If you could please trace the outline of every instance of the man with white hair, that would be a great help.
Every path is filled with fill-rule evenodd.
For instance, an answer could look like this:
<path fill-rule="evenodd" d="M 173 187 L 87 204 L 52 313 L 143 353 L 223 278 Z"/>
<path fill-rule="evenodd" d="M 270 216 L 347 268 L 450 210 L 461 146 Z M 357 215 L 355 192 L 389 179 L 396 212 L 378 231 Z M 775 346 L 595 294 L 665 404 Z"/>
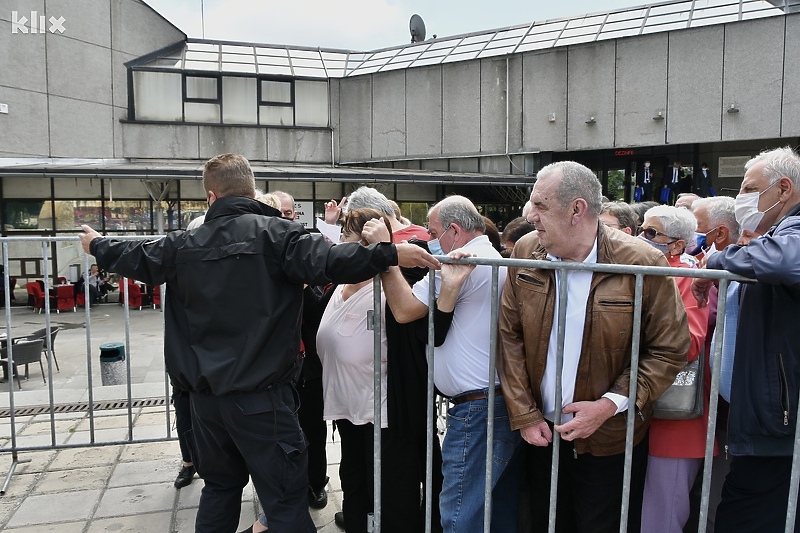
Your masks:
<path fill-rule="evenodd" d="M 294 208 L 294 198 L 288 193 L 281 191 L 272 191 L 269 193 L 278 198 L 280 205 L 279 211 L 280 210 L 283 217 L 290 220 L 294 220 L 297 218 L 297 214 Z"/>
<path fill-rule="evenodd" d="M 764 235 L 744 245 L 733 245 L 707 259 L 708 268 L 723 269 L 758 281 L 742 285 L 731 390 L 728 449 L 733 457 L 716 514 L 716 530 L 729 532 L 783 531 L 785 527 L 797 416 L 797 399 L 800 392 L 800 329 L 796 325 L 800 313 L 800 158 L 789 146 L 763 152 L 745 163 L 746 172 L 735 202 L 735 214 L 743 232 L 754 231 Z M 710 282 L 696 283 L 695 295 L 709 294 Z M 800 531 L 800 522 L 796 522 L 795 531 Z"/>
<path fill-rule="evenodd" d="M 634 276 L 586 271 L 570 271 L 566 277 L 567 291 L 565 337 L 559 340 L 558 280 L 562 275 L 549 268 L 509 267 L 500 307 L 498 369 L 512 429 L 518 430 L 526 442 L 527 472 L 531 487 L 530 504 L 534 523 L 547 524 L 550 505 L 557 505 L 557 526 L 564 531 L 601 532 L 620 530 L 627 419 L 634 416 L 634 444 L 631 464 L 629 530 L 638 532 L 647 455 L 647 433 L 652 415 L 652 402 L 668 388 L 685 364 L 690 342 L 686 313 L 673 279 L 659 276 L 645 276 L 641 305 L 641 333 L 636 397 L 629 400 L 635 295 Z M 600 224 L 601 186 L 595 174 L 583 165 L 567 161 L 550 164 L 539 171 L 531 197 L 533 208 L 529 218 L 537 228 L 516 243 L 512 258 L 587 263 L 605 263 L 668 266 L 664 254 L 635 238 Z M 557 503 L 550 501 L 550 466 L 557 433 L 560 437 L 560 456 Z M 563 342 L 561 405 L 557 405 L 557 349 Z"/>

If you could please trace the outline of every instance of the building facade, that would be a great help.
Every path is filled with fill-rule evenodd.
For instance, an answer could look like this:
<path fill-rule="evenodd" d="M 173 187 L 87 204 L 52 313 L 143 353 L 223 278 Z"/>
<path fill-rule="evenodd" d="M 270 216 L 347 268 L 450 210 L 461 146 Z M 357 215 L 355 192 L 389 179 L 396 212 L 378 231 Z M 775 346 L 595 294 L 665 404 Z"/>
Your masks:
<path fill-rule="evenodd" d="M 378 187 L 420 221 L 426 206 L 452 192 L 471 196 L 489 217 L 501 223 L 519 214 L 536 171 L 549 162 L 574 158 L 596 171 L 609 198 L 631 200 L 636 173 L 650 160 L 656 189 L 674 162 L 680 161 L 693 189 L 699 188 L 698 169 L 706 161 L 718 193 L 735 194 L 743 174 L 742 162 L 765 148 L 800 144 L 800 74 L 791 59 L 800 55 L 800 0 L 679 0 L 587 16 L 541 22 L 363 52 L 191 39 L 141 0 L 9 0 L 0 11 L 0 67 L 0 215 L 3 235 L 71 233 L 87 222 L 107 233 L 153 233 L 182 228 L 206 207 L 200 179 L 203 161 L 222 152 L 239 152 L 251 159 L 261 189 L 292 192 L 309 227 L 327 199 L 340 197 L 363 183 Z M 71 258 L 59 259 L 56 270 L 63 270 Z"/>

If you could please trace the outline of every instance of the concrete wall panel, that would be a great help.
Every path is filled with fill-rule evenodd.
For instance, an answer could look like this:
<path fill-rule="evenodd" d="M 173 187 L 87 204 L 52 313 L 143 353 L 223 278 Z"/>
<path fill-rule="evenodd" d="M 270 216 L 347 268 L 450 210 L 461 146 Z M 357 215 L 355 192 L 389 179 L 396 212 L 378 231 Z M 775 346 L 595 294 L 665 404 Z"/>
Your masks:
<path fill-rule="evenodd" d="M 47 0 L 46 4 L 47 10 L 47 17 L 53 16 L 57 18 L 62 15 L 66 18 L 63 24 L 65 30 L 63 34 L 56 32 L 52 35 L 73 39 L 107 48 L 111 47 L 111 3 L 107 0 L 80 0 L 79 16 L 71 16 L 72 13 L 77 13 L 75 0 Z"/>
<path fill-rule="evenodd" d="M 199 148 L 199 125 L 149 125 L 126 123 L 123 127 L 123 156 L 127 158 L 194 159 L 200 159 Z"/>
<path fill-rule="evenodd" d="M 523 151 L 550 150 L 557 151 L 566 149 L 567 115 L 567 50 L 560 50 L 523 54 L 523 75 L 522 90 L 523 112 L 522 122 L 523 126 Z M 549 113 L 555 113 L 555 122 L 548 122 Z"/>
<path fill-rule="evenodd" d="M 95 45 L 82 42 L 56 35 L 47 35 L 48 72 L 49 94 L 111 105 L 112 99 L 111 50 Z"/>
<path fill-rule="evenodd" d="M 476 153 L 480 152 L 480 122 L 481 112 L 480 75 L 481 63 L 477 61 L 466 61 L 468 62 L 447 64 L 442 66 L 443 122 L 443 139 L 442 146 L 444 154 L 457 154 Z"/>
<path fill-rule="evenodd" d="M 616 49 L 615 42 L 598 42 L 591 45 L 573 47 L 569 49 L 568 78 L 568 96 L 569 106 L 568 113 L 567 146 L 568 150 L 604 148 L 614 146 L 615 63 Z M 587 125 L 586 121 L 592 116 L 597 123 Z"/>
<path fill-rule="evenodd" d="M 201 126 L 199 130 L 200 138 L 199 142 L 201 159 L 208 159 L 220 154 L 232 152 L 241 154 L 250 160 L 257 161 L 267 160 L 267 130 L 262 128 L 225 127 L 211 126 Z"/>
<path fill-rule="evenodd" d="M 134 56 L 112 50 L 112 86 L 113 84 L 112 101 L 113 105 L 119 107 L 124 107 L 127 111 L 128 101 L 127 69 L 124 67 L 124 63 L 134 59 Z"/>
<path fill-rule="evenodd" d="M 480 152 L 485 153 L 504 153 L 506 144 L 507 115 L 508 111 L 507 102 L 507 77 L 506 60 L 502 59 L 486 59 L 480 61 L 481 65 L 480 111 L 481 115 L 480 124 Z"/>
<path fill-rule="evenodd" d="M 123 126 L 122 121 L 127 119 L 127 108 L 112 106 L 113 118 L 113 158 L 124 158 L 124 152 L 123 148 L 124 144 L 123 139 Z"/>
<path fill-rule="evenodd" d="M 334 161 L 338 164 L 340 157 L 339 149 L 340 135 L 340 83 L 339 79 L 330 79 L 329 83 L 330 120 L 333 138 Z"/>
<path fill-rule="evenodd" d="M 113 157 L 113 112 L 111 106 L 103 104 L 78 100 L 50 95 L 49 100 L 51 157 L 60 157 L 109 158 Z"/>
<path fill-rule="evenodd" d="M 667 74 L 668 38 L 666 33 L 618 41 L 616 54 L 617 60 L 615 139 L 616 146 L 642 146 L 663 144 L 665 137 L 665 120 L 658 121 L 653 119 L 660 111 L 665 116 L 667 104 Z"/>
<path fill-rule="evenodd" d="M 340 160 L 344 162 L 371 159 L 372 110 L 372 76 L 364 76 L 340 80 L 339 112 L 340 120 L 340 135 L 339 139 Z"/>
<path fill-rule="evenodd" d="M 667 139 L 670 144 L 701 142 L 715 142 L 721 137 L 723 50 L 725 39 L 724 26 L 717 26 L 669 33 L 669 64 L 667 126 Z"/>
<path fill-rule="evenodd" d="M 509 112 L 508 150 L 513 153 L 521 151 L 523 146 L 522 140 L 523 130 L 523 61 L 521 55 L 516 55 L 508 58 L 509 84 L 508 90 Z"/>
<path fill-rule="evenodd" d="M 112 48 L 139 57 L 185 39 L 185 35 L 151 8 L 138 0 L 111 0 Z"/>
<path fill-rule="evenodd" d="M 13 33 L 10 19 L 11 11 L 3 10 L 0 14 L 0 50 L 4 51 L 0 55 L 0 85 L 42 92 L 46 92 L 45 45 L 45 35 Z M 30 8 L 28 8 L 26 17 L 30 18 Z"/>
<path fill-rule="evenodd" d="M 439 66 L 431 67 L 413 68 L 406 71 L 406 106 L 407 156 L 426 157 L 440 155 L 442 150 L 442 71 Z"/>
<path fill-rule="evenodd" d="M 406 137 L 405 70 L 398 70 L 385 73 L 378 73 L 373 75 L 373 82 L 372 153 L 372 158 L 401 157 L 406 155 L 405 143 Z"/>
<path fill-rule="evenodd" d="M 800 15 L 786 17 L 786 36 L 784 58 L 784 66 L 782 128 L 781 132 L 783 136 L 800 136 L 800 71 L 797 67 L 797 60 L 800 56 Z"/>
<path fill-rule="evenodd" d="M 724 113 L 722 121 L 722 140 L 771 138 L 780 136 L 781 116 L 782 81 L 783 73 L 785 16 L 725 25 L 725 54 L 723 80 L 723 107 L 728 108 L 734 103 L 741 111 L 737 113 Z"/>
<path fill-rule="evenodd" d="M 0 102 L 8 104 L 9 108 L 9 114 L 0 114 L 0 157 L 49 157 L 47 98 L 46 94 L 0 86 Z"/>
<path fill-rule="evenodd" d="M 300 163 L 332 163 L 330 131 L 312 130 L 280 129 L 274 128 L 267 131 L 267 157 L 269 161 Z"/>

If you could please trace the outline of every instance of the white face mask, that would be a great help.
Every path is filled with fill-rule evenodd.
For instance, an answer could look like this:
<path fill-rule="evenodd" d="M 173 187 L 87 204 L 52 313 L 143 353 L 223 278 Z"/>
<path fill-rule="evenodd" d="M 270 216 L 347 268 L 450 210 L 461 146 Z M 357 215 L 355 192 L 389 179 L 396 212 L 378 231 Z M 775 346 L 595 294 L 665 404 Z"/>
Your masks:
<path fill-rule="evenodd" d="M 778 205 L 780 201 L 777 202 L 763 212 L 758 210 L 759 197 L 779 182 L 776 181 L 761 192 L 741 193 L 736 196 L 734 210 L 736 219 L 743 231 L 755 231 L 766 213 Z"/>

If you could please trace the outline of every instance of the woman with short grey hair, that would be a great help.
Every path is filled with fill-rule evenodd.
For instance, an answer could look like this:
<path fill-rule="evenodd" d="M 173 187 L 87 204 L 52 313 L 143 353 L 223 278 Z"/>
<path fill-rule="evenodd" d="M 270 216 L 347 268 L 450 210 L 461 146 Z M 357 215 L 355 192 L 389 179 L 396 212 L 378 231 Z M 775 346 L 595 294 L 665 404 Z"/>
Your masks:
<path fill-rule="evenodd" d="M 705 407 L 703 416 L 686 420 L 668 420 L 653 418 L 649 432 L 649 453 L 643 500 L 641 530 L 669 533 L 682 533 L 690 512 L 689 494 L 703 461 L 705 450 L 705 440 L 708 421 L 708 391 L 705 391 Z M 639 238 L 662 251 L 671 267 L 684 268 L 696 267 L 693 258 L 683 253 L 687 245 L 694 242 L 697 223 L 692 213 L 686 209 L 663 205 L 646 211 Z M 692 361 L 701 356 L 707 329 L 708 307 L 699 308 L 691 290 L 692 278 L 676 276 L 675 280 L 685 308 L 692 342 L 686 361 Z M 663 327 L 675 327 L 672 323 Z M 707 365 L 707 361 L 703 359 L 702 364 Z"/>

